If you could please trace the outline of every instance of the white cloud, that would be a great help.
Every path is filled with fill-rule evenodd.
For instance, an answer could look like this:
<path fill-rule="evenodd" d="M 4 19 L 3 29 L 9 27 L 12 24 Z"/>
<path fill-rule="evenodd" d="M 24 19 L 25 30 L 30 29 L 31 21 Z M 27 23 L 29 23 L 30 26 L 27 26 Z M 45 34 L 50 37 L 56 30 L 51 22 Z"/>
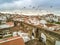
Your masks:
<path fill-rule="evenodd" d="M 15 8 L 15 11 L 16 9 L 20 9 L 24 7 L 26 7 L 29 8 L 29 5 L 31 5 L 37 7 L 38 4 L 42 9 L 46 11 L 42 11 L 40 12 L 36 10 L 34 11 L 33 10 L 29 12 L 28 11 L 27 12 L 25 11 L 25 13 L 34 13 L 35 14 L 36 13 L 37 14 L 37 13 L 42 13 L 45 14 L 45 13 L 48 13 L 46 12 L 47 9 L 49 11 L 51 10 L 49 9 L 52 4 L 54 2 L 55 5 L 58 7 L 59 5 L 56 4 L 56 1 L 54 2 L 54 0 L 53 1 L 52 3 L 51 0 L 13 0 L 13 2 L 10 2 L 10 3 L 2 3 L 2 4 L 0 4 L 0 9 L 4 10 L 5 9 L 6 10 L 12 9 L 13 10 Z M 51 9 L 52 10 L 54 9 L 54 11 L 56 11 L 56 12 L 53 12 L 53 13 L 60 14 L 60 12 L 59 12 L 60 10 L 59 10 L 60 9 L 60 6 L 58 10 L 57 9 L 56 7 L 53 7 L 53 9 Z M 59 2 L 58 4 L 60 4 Z M 49 7 L 49 8 L 48 7 Z M 46 9 L 45 9 L 46 8 Z M 56 10 L 57 10 L 57 11 Z M 59 10 L 59 11 L 58 11 Z M 36 11 L 36 12 L 35 11 Z M 43 13 L 44 12 L 44 13 Z M 50 12 L 49 12 L 50 13 Z M 58 12 L 58 13 L 57 13 Z"/>
<path fill-rule="evenodd" d="M 5 8 L 20 8 L 24 6 L 27 6 L 28 8 L 28 5 L 32 4 L 32 0 L 17 0 L 19 1 L 15 1 L 10 3 L 5 3 L 0 5 L 0 9 Z"/>

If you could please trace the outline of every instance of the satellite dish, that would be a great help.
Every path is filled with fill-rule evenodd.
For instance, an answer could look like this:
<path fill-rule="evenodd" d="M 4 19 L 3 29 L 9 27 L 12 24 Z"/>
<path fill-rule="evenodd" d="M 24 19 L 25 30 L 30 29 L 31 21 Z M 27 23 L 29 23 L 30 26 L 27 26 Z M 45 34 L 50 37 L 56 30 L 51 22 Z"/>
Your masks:
<path fill-rule="evenodd" d="M 25 9 L 27 7 L 22 7 Z"/>
<path fill-rule="evenodd" d="M 28 6 L 31 7 L 31 5 Z"/>

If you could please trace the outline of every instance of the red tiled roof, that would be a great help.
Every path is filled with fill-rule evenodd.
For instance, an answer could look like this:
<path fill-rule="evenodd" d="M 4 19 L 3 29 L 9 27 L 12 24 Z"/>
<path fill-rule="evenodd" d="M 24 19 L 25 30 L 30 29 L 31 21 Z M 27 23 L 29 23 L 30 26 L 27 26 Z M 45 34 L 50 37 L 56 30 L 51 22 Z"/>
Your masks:
<path fill-rule="evenodd" d="M 10 25 L 14 25 L 14 23 L 12 22 L 8 22 L 5 24 L 12 26 Z"/>
<path fill-rule="evenodd" d="M 11 41 L 9 41 L 1 43 L 0 44 L 1 45 L 25 45 L 23 39 L 18 37 L 14 37 L 6 39 Z M 15 40 L 10 40 L 13 39 Z M 17 39 L 14 39 L 15 38 Z M 6 40 L 5 39 L 5 41 L 6 41 Z"/>

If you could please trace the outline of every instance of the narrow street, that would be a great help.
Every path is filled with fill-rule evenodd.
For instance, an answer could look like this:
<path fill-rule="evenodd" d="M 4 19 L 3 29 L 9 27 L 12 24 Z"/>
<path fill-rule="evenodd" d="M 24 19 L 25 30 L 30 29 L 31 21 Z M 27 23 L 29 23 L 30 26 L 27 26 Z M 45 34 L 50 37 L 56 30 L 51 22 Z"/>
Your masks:
<path fill-rule="evenodd" d="M 27 45 L 45 45 L 40 41 L 39 41 L 36 39 L 32 40 L 31 40 L 25 43 Z"/>

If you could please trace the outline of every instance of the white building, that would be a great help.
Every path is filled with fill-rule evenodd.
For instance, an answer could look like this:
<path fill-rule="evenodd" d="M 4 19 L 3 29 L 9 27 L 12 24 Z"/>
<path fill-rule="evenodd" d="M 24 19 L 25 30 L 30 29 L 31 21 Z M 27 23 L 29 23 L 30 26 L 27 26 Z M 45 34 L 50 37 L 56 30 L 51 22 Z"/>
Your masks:
<path fill-rule="evenodd" d="M 45 20 L 40 20 L 40 23 L 43 24 L 47 24 L 47 21 Z"/>

